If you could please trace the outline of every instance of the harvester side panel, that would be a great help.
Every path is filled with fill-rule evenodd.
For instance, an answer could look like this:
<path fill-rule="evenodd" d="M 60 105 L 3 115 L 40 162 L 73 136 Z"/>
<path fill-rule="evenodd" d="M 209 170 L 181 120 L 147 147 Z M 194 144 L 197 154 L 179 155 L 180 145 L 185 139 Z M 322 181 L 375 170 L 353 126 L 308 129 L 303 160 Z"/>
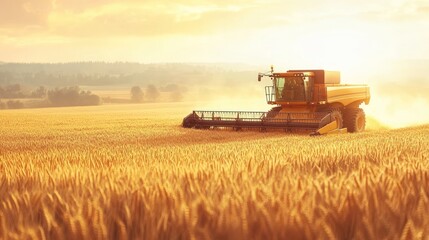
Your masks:
<path fill-rule="evenodd" d="M 345 106 L 359 101 L 363 102 L 368 103 L 370 98 L 369 91 L 369 87 L 365 85 L 335 85 L 331 86 L 327 86 L 327 102 L 329 103 L 333 103 L 338 102 Z"/>

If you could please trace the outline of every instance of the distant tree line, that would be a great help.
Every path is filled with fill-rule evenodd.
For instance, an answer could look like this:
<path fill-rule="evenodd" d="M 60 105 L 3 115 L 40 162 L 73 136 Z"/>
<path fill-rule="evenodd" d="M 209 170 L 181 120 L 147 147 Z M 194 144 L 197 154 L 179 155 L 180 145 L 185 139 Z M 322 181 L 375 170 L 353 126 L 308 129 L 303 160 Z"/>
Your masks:
<path fill-rule="evenodd" d="M 24 108 L 24 103 L 18 100 L 11 100 L 4 102 L 3 103 L 0 99 L 0 109 L 19 109 Z"/>
<path fill-rule="evenodd" d="M 138 84 L 154 84 L 172 80 L 179 81 L 195 79 L 192 75 L 197 77 L 205 74 L 206 68 L 182 64 L 149 64 L 127 63 L 80 62 L 82 63 L 48 64 L 24 64 L 12 63 L 0 64 L 0 84 L 11 84 L 16 83 L 55 86 L 72 86 L 76 85 L 97 86 L 105 85 Z"/>
<path fill-rule="evenodd" d="M 81 106 L 100 105 L 101 101 L 100 97 L 88 91 L 81 90 L 79 87 L 65 87 L 63 88 L 58 88 L 48 91 L 47 94 L 48 99 L 52 106 Z"/>
<path fill-rule="evenodd" d="M 131 101 L 136 103 L 147 102 L 156 102 L 158 99 L 160 95 L 160 94 L 156 86 L 155 86 L 151 84 L 147 86 L 145 94 L 143 91 L 140 86 L 133 86 L 131 89 Z"/>
<path fill-rule="evenodd" d="M 0 86 L 4 87 L 0 93 L 0 98 L 16 99 L 27 98 L 47 98 L 48 90 L 56 87 L 77 86 L 105 86 L 122 88 L 126 86 L 141 86 L 141 92 L 133 92 L 129 98 L 121 98 L 109 96 L 102 97 L 103 102 L 108 103 L 153 102 L 166 101 L 175 102 L 182 101 L 188 92 L 197 93 L 193 99 L 202 100 L 216 97 L 218 91 L 222 91 L 226 94 L 237 94 L 237 89 L 244 90 L 243 86 L 247 86 L 250 81 L 254 81 L 258 70 L 248 66 L 237 64 L 201 64 L 171 63 L 144 64 L 121 62 L 112 63 L 98 62 L 80 62 L 49 64 L 39 63 L 0 63 Z M 15 86 L 11 89 L 5 89 L 6 86 L 11 86 L 21 84 L 20 91 Z M 27 88 L 34 89 L 40 85 L 46 87 L 31 91 Z"/>
<path fill-rule="evenodd" d="M 74 63 L 41 64 L 35 63 L 0 63 L 0 85 L 9 85 L 19 83 L 26 85 L 41 86 L 83 86 L 122 85 L 126 84 L 131 86 L 136 85 L 147 85 L 151 84 L 156 85 L 181 84 L 188 86 L 204 85 L 216 83 L 221 83 L 243 81 L 247 81 L 255 78 L 255 73 L 241 70 L 240 66 L 228 66 L 212 64 L 183 64 L 179 63 L 161 64 L 150 64 L 128 63 L 118 62 L 114 63 L 94 62 L 78 62 Z"/>
<path fill-rule="evenodd" d="M 22 91 L 21 85 L 19 84 L 14 84 L 10 85 L 3 87 L 0 86 L 0 98 L 23 98 L 27 97 Z"/>
<path fill-rule="evenodd" d="M 140 86 L 134 86 L 132 87 L 130 92 L 131 96 L 131 101 L 135 103 L 148 102 L 157 102 L 161 94 L 160 91 L 162 92 L 169 93 L 169 101 L 176 102 L 180 101 L 184 98 L 183 97 L 182 91 L 186 91 L 186 89 L 184 90 L 175 84 L 171 84 L 164 87 L 162 87 L 158 89 L 155 85 L 151 84 L 146 87 L 145 92 L 144 92 Z"/>
<path fill-rule="evenodd" d="M 28 107 L 46 107 L 77 106 L 82 106 L 99 105 L 103 103 L 100 97 L 88 91 L 83 90 L 76 86 L 70 87 L 60 87 L 49 89 L 43 86 L 40 86 L 32 90 L 27 90 L 19 84 L 11 84 L 13 85 L 0 86 L 0 100 L 3 99 L 0 103 L 0 109 L 16 109 Z M 162 87 L 158 87 L 152 84 L 148 84 L 143 90 L 140 86 L 132 86 L 130 93 L 130 101 L 135 103 L 150 102 L 158 102 L 160 99 L 161 93 L 169 98 L 164 97 L 161 101 L 166 101 L 177 102 L 183 100 L 183 93 L 187 88 L 182 88 L 175 84 L 170 84 Z M 33 101 L 30 106 L 26 102 L 22 102 L 22 99 L 29 99 Z M 36 103 L 35 99 L 41 99 Z"/>
<path fill-rule="evenodd" d="M 3 99 L 0 103 L 0 109 L 17 109 L 27 107 L 78 106 L 100 105 L 102 101 L 100 97 L 88 91 L 83 90 L 76 86 L 72 87 L 60 87 L 49 89 L 43 85 L 31 90 L 30 91 L 28 86 L 24 87 L 19 84 L 10 84 L 12 85 L 0 86 L 0 100 Z M 175 102 L 182 101 L 183 97 L 183 93 L 188 90 L 175 84 L 170 84 L 160 87 L 158 87 L 152 84 L 148 84 L 143 90 L 140 86 L 135 86 L 131 88 L 129 101 L 134 103 L 151 102 L 168 101 Z M 105 98 L 105 102 L 115 102 L 110 98 Z M 160 100 L 161 93 L 164 97 Z M 24 99 L 30 99 L 23 102 L 21 101 Z M 126 104 L 126 100 L 121 102 Z M 32 104 L 27 104 L 29 100 Z"/>
<path fill-rule="evenodd" d="M 6 101 L 0 101 L 0 109 L 17 109 L 27 107 L 20 99 L 29 98 L 33 98 L 44 99 L 35 105 L 32 107 L 41 107 L 64 106 L 82 106 L 97 105 L 101 104 L 101 100 L 99 96 L 91 93 L 90 91 L 85 91 L 76 86 L 74 87 L 66 87 L 51 89 L 49 90 L 43 86 L 41 86 L 30 92 L 24 92 L 19 84 L 14 84 L 14 85 L 3 87 L 5 88 L 0 88 L 0 99 L 3 98 L 10 99 Z"/>
<path fill-rule="evenodd" d="M 12 85 L 0 86 L 0 98 L 16 99 L 17 98 L 43 98 L 46 96 L 47 90 L 44 86 L 41 86 L 32 91 L 25 90 L 20 84 L 10 84 Z"/>

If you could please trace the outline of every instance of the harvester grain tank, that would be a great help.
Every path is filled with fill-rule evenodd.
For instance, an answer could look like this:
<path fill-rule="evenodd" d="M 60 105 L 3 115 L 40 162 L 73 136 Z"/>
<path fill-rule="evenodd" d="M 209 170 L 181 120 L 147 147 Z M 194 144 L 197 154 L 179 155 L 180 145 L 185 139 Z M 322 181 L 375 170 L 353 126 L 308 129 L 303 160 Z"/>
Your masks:
<path fill-rule="evenodd" d="M 364 110 L 360 108 L 361 103 L 369 104 L 370 98 L 369 86 L 361 84 L 340 84 L 340 72 L 336 71 L 316 70 L 290 70 L 286 72 L 274 72 L 272 67 L 270 72 L 258 74 L 258 82 L 264 77 L 269 77 L 273 84 L 265 87 L 265 93 L 267 104 L 277 105 L 267 112 L 229 111 L 194 111 L 183 119 L 182 126 L 188 128 L 207 129 L 221 127 L 229 127 L 237 130 L 245 128 L 257 128 L 262 130 L 275 129 L 293 130 L 298 129 L 312 131 L 311 135 L 320 135 L 330 133 L 357 132 L 364 131 L 366 122 Z"/>

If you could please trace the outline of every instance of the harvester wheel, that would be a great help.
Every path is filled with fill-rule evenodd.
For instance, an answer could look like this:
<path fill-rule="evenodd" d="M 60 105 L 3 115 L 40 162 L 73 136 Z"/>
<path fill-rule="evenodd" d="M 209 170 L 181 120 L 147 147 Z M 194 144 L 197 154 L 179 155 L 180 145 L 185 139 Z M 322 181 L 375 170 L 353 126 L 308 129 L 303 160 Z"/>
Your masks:
<path fill-rule="evenodd" d="M 364 111 L 360 108 L 348 108 L 344 110 L 344 123 L 345 127 L 347 127 L 348 132 L 361 132 L 365 130 L 366 120 Z"/>

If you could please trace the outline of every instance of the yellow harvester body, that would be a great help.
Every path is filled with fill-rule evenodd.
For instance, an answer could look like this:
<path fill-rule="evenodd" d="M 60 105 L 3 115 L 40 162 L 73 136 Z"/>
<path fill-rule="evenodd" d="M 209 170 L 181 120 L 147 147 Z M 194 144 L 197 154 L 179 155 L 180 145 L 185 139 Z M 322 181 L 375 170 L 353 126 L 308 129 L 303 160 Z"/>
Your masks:
<path fill-rule="evenodd" d="M 340 79 L 340 72 L 336 71 L 314 70 L 290 70 L 286 72 L 278 73 L 274 72 L 259 74 L 257 79 L 260 81 L 262 77 L 267 76 L 272 80 L 272 85 L 265 87 L 265 92 L 267 103 L 276 106 L 267 112 L 235 112 L 213 111 L 194 111 L 183 120 L 183 127 L 209 128 L 216 127 L 232 127 L 236 129 L 249 128 L 258 128 L 262 129 L 275 128 L 282 128 L 286 130 L 299 129 L 311 129 L 315 135 L 331 133 L 352 132 L 362 132 L 365 128 L 365 115 L 363 111 L 359 106 L 363 103 L 368 104 L 370 100 L 370 93 L 368 85 L 358 84 L 341 84 Z"/>

